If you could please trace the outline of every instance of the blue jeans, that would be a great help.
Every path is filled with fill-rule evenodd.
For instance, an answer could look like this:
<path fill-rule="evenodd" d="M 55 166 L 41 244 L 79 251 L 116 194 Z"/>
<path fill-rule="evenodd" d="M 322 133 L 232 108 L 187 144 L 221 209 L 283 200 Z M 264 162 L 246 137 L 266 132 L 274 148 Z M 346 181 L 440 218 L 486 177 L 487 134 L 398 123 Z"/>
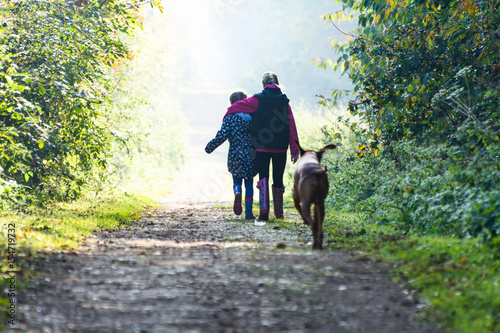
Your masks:
<path fill-rule="evenodd" d="M 253 188 L 253 178 L 251 179 L 244 179 L 245 189 L 245 196 L 247 197 L 251 197 L 253 198 L 254 191 Z M 242 180 L 241 178 L 237 178 L 233 176 L 233 188 L 236 186 L 242 186 Z"/>

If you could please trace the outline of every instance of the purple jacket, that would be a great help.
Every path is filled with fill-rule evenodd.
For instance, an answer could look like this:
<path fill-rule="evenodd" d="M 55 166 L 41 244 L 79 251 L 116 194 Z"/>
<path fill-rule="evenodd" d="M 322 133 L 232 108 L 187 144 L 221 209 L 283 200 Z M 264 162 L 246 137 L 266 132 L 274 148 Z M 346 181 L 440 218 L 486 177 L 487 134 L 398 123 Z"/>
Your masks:
<path fill-rule="evenodd" d="M 224 117 L 224 119 L 227 115 L 240 112 L 249 113 L 253 113 L 258 108 L 259 100 L 256 96 L 252 96 L 245 99 L 236 102 L 229 107 Z M 289 138 L 289 142 L 290 150 L 291 154 L 299 154 L 299 149 L 295 143 L 296 139 L 298 142 L 298 135 L 296 126 L 293 114 L 290 105 L 288 105 Z M 263 152 L 273 152 L 277 153 L 286 152 L 287 150 L 280 149 L 264 148 L 257 148 L 256 151 Z M 274 84 L 270 84 L 272 85 L 268 85 L 263 89 L 279 89 L 279 87 Z"/>

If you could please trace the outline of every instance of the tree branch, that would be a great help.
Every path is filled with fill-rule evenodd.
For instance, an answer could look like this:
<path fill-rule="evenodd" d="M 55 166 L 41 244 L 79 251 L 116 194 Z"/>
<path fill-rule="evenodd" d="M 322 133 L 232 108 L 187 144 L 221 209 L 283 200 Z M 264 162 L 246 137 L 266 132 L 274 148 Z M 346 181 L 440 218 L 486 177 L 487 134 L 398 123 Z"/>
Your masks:
<path fill-rule="evenodd" d="M 346 32 L 342 30 L 338 27 L 337 26 L 331 19 L 330 21 L 335 28 L 340 32 L 345 35 L 355 38 L 359 38 L 359 36 L 354 35 L 348 32 Z"/>
<path fill-rule="evenodd" d="M 146 0 L 144 1 L 143 1 L 135 3 L 130 3 L 132 2 L 127 3 L 128 6 L 127 9 L 130 9 L 138 7 L 144 5 L 148 4 L 152 4 L 153 2 L 153 0 Z"/>

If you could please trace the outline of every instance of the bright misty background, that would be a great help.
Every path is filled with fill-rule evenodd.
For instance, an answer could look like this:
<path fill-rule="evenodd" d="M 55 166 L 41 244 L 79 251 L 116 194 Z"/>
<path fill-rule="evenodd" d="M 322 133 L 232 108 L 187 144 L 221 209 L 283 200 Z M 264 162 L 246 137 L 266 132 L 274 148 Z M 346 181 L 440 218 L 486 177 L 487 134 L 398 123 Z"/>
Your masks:
<path fill-rule="evenodd" d="M 283 92 L 290 98 L 301 141 L 315 143 L 314 139 L 305 140 L 327 122 L 328 110 L 317 104 L 317 94 L 329 96 L 333 89 L 350 89 L 349 79 L 332 70 L 317 69 L 313 60 L 319 57 L 336 58 L 331 46 L 331 40 L 345 41 L 346 37 L 330 23 L 325 23 L 322 16 L 340 9 L 339 5 L 330 0 L 271 1 L 262 0 L 175 0 L 163 2 L 163 14 L 156 8 L 146 8 L 143 30 L 138 32 L 137 45 L 138 55 L 135 60 L 132 74 L 128 82 L 130 95 L 137 95 L 149 102 L 138 112 L 143 132 L 147 134 L 146 139 L 157 153 L 138 157 L 131 174 L 141 174 L 152 180 L 154 185 L 170 183 L 158 181 L 166 167 L 184 165 L 184 174 L 176 176 L 179 182 L 169 186 L 169 191 L 188 195 L 178 200 L 198 199 L 200 192 L 207 198 L 230 199 L 231 194 L 230 175 L 225 167 L 228 147 L 227 142 L 209 156 L 204 151 L 204 147 L 217 133 L 229 103 L 229 95 L 236 90 L 243 90 L 250 96 L 262 90 L 261 79 L 262 73 L 269 70 L 277 72 Z M 354 28 L 354 22 L 346 22 L 338 27 L 348 32 Z M 199 185 L 186 187 L 188 179 Z M 136 184 L 144 179 L 135 179 Z"/>
<path fill-rule="evenodd" d="M 225 89 L 229 92 L 239 88 L 253 94 L 261 90 L 260 79 L 263 72 L 267 70 L 275 71 L 278 75 L 283 89 L 294 103 L 303 100 L 309 103 L 316 103 L 316 94 L 329 94 L 332 90 L 345 88 L 350 83 L 345 78 L 341 80 L 339 74 L 317 68 L 310 61 L 318 57 L 333 57 L 330 42 L 331 37 L 343 41 L 347 39 L 329 23 L 324 23 L 321 15 L 339 10 L 340 6 L 332 1 L 310 0 L 287 1 L 251 0 L 178 0 L 165 2 L 165 10 L 163 15 L 156 10 L 149 10 L 145 28 L 155 30 L 154 25 L 169 26 L 163 33 L 172 34 L 176 36 L 182 62 L 182 85 L 192 87 L 205 87 Z M 343 24 L 342 28 L 348 30 L 355 26 Z"/>

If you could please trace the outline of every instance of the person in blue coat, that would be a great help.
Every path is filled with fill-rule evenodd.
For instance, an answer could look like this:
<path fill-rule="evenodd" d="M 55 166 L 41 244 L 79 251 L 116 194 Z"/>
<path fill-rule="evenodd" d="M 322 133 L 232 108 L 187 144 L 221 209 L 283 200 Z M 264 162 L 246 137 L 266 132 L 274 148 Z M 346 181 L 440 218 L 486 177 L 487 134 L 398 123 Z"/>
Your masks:
<path fill-rule="evenodd" d="M 242 214 L 242 183 L 245 183 L 245 219 L 256 219 L 252 212 L 253 198 L 253 179 L 257 173 L 255 162 L 255 151 L 250 141 L 251 137 L 252 121 L 251 115 L 247 113 L 233 113 L 224 117 L 222 125 L 215 137 L 206 145 L 205 150 L 209 154 L 227 140 L 229 141 L 229 147 L 227 167 L 233 178 L 233 188 L 235 197 L 233 206 L 233 210 L 236 215 Z M 230 95 L 230 103 L 232 104 L 247 97 L 244 92 L 238 91 Z"/>

